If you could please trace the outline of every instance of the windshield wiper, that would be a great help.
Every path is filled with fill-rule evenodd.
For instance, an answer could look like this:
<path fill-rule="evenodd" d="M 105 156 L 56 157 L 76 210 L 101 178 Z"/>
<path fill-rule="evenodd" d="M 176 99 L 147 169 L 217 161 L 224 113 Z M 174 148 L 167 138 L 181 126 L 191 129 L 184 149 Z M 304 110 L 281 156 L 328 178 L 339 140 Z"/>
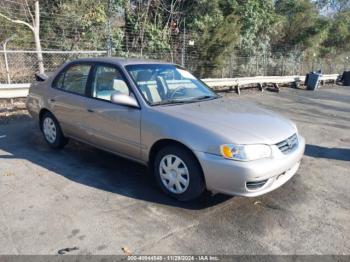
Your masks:
<path fill-rule="evenodd" d="M 172 104 L 176 104 L 191 103 L 202 100 L 210 99 L 214 99 L 218 97 L 219 96 L 207 95 L 202 95 L 204 96 L 200 96 L 189 99 L 168 99 L 153 103 L 152 105 L 159 105 Z"/>
<path fill-rule="evenodd" d="M 209 95 L 202 95 L 204 96 L 193 97 L 195 98 L 191 99 L 191 101 L 198 101 L 202 100 L 211 99 L 217 98 L 217 96 Z"/>
<path fill-rule="evenodd" d="M 158 105 L 173 104 L 179 104 L 189 102 L 189 100 L 185 100 L 173 99 L 165 99 L 167 100 L 163 100 L 158 102 L 156 102 L 151 105 Z"/>

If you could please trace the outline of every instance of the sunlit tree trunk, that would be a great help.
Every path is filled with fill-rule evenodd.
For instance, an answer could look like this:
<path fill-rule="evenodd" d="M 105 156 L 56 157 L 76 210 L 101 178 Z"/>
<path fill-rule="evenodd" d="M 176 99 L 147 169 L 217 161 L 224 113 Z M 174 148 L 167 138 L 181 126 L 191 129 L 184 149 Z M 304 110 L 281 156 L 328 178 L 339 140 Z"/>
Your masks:
<path fill-rule="evenodd" d="M 40 38 L 40 16 L 39 1 L 35 1 L 35 17 L 33 23 L 35 24 L 33 32 L 34 36 L 35 43 L 37 54 L 39 71 L 40 73 L 44 73 L 45 69 L 44 70 L 44 65 L 43 60 L 41 43 Z"/>
<path fill-rule="evenodd" d="M 35 43 L 37 56 L 38 60 L 38 68 L 40 73 L 44 73 L 45 70 L 44 67 L 42 52 L 40 37 L 40 12 L 39 1 L 37 0 L 34 1 L 34 17 L 28 3 L 28 1 L 26 0 L 25 3 L 26 3 L 25 7 L 27 12 L 29 13 L 31 20 L 30 22 L 22 21 L 24 20 L 14 19 L 4 14 L 0 13 L 0 17 L 2 17 L 11 22 L 27 26 L 32 32 L 33 34 Z"/>

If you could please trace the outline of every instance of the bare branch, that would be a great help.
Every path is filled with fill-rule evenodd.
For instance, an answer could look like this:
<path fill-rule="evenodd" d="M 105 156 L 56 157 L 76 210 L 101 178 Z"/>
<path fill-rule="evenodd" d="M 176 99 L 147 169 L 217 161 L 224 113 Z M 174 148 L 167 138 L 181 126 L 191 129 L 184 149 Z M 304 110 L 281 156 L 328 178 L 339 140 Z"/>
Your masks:
<path fill-rule="evenodd" d="M 27 9 L 26 11 L 28 12 L 32 20 L 33 25 L 35 25 L 35 20 L 31 11 L 27 0 L 25 0 L 25 2 Z"/>
<path fill-rule="evenodd" d="M 18 24 L 22 24 L 27 26 L 28 27 L 34 32 L 34 27 L 28 23 L 24 21 L 16 19 L 12 19 L 9 17 L 5 15 L 0 13 L 0 17 L 2 17 L 11 22 Z"/>

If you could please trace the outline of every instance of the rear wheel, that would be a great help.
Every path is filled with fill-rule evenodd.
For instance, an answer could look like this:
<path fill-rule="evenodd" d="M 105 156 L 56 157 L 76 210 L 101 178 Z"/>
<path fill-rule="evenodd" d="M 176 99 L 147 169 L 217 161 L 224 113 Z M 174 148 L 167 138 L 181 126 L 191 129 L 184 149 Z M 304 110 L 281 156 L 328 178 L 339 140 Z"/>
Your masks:
<path fill-rule="evenodd" d="M 205 185 L 201 168 L 197 160 L 190 151 L 182 147 L 174 145 L 163 147 L 156 155 L 153 167 L 156 180 L 163 191 L 174 198 L 182 201 L 186 201 L 194 199 L 200 196 L 205 189 Z"/>
<path fill-rule="evenodd" d="M 40 121 L 40 123 L 41 129 L 45 139 L 49 146 L 56 149 L 64 147 L 68 141 L 68 139 L 64 137 L 64 136 L 61 129 L 59 124 L 55 117 L 49 112 L 45 112 Z"/>

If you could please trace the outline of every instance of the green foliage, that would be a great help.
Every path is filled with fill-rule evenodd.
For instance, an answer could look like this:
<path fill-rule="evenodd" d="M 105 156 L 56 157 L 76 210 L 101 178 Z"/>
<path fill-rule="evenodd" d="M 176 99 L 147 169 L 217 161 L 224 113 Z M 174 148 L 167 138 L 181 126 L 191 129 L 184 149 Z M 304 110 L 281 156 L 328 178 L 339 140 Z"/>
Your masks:
<path fill-rule="evenodd" d="M 190 15 L 186 17 L 186 21 L 188 28 L 191 33 L 190 37 L 196 44 L 195 49 L 200 48 L 199 59 L 202 63 L 198 66 L 197 73 L 202 76 L 208 75 L 211 72 L 219 70 L 222 65 L 225 61 L 225 56 L 230 55 L 233 51 L 235 45 L 239 40 L 239 33 L 240 27 L 238 23 L 238 17 L 233 12 L 237 6 L 237 2 L 234 0 L 221 1 L 217 0 L 196 0 L 187 6 Z"/>
<path fill-rule="evenodd" d="M 141 0 L 137 1 L 124 1 L 122 4 L 125 11 L 125 15 L 126 31 L 128 43 L 126 46 L 127 52 L 138 52 L 140 49 L 142 53 L 160 53 L 169 52 L 171 48 L 172 33 L 171 26 L 171 21 L 175 22 L 174 18 L 170 18 L 168 14 L 164 13 L 164 8 L 160 8 L 160 1 Z M 162 4 L 165 5 L 166 9 L 170 9 L 168 1 L 166 1 Z"/>
<path fill-rule="evenodd" d="M 350 11 L 346 11 L 340 13 L 336 15 L 333 22 L 329 28 L 326 40 L 322 44 L 323 49 L 322 50 L 324 56 L 331 55 L 337 55 L 346 52 L 350 52 Z"/>
<path fill-rule="evenodd" d="M 195 70 L 202 76 L 220 72 L 221 68 L 235 56 L 247 57 L 280 53 L 298 59 L 301 55 L 311 57 L 337 55 L 350 51 L 350 0 L 185 0 L 40 0 L 41 12 L 41 36 L 43 49 L 77 50 L 82 49 L 107 49 L 110 38 L 114 54 L 122 55 L 137 55 L 150 56 L 154 54 L 166 54 L 178 64 L 184 42 L 187 53 L 196 55 Z M 4 29 L 0 30 L 0 40 L 16 33 L 17 37 L 11 41 L 10 47 L 28 49 L 33 48 L 32 34 L 28 28 L 0 18 Z M 18 10 L 17 14 L 22 14 L 21 19 L 29 19 L 22 10 Z M 11 10 L 18 8 L 14 1 L 9 2 Z M 6 11 L 5 7 L 0 6 L 0 12 Z M 186 42 L 183 34 L 186 27 Z M 188 45 L 189 39 L 195 45 Z"/>
<path fill-rule="evenodd" d="M 237 10 L 235 12 L 238 17 L 239 15 L 239 22 L 241 26 L 240 37 L 241 35 L 241 50 L 249 54 L 254 54 L 258 52 L 265 51 L 269 49 L 270 41 L 270 36 L 274 29 L 274 25 L 277 20 L 276 13 L 275 15 L 274 10 L 273 1 L 259 0 L 240 0 Z"/>
<path fill-rule="evenodd" d="M 56 40 L 53 42 L 43 42 L 43 48 L 58 48 L 53 45 L 56 43 L 62 48 L 67 50 L 82 49 L 103 49 L 107 47 L 105 43 L 107 36 L 105 28 L 107 19 L 108 19 L 105 5 L 101 3 L 89 1 L 76 0 L 74 1 L 61 1 L 56 3 L 50 2 L 43 6 L 42 10 L 44 14 L 50 14 L 53 19 L 44 19 L 42 22 L 42 39 L 48 38 Z"/>
<path fill-rule="evenodd" d="M 170 49 L 170 45 L 169 40 L 170 38 L 167 32 L 163 30 L 161 30 L 156 26 L 152 24 L 150 24 L 146 27 L 145 31 L 145 35 L 148 40 L 147 43 L 147 47 L 148 51 L 152 53 L 155 52 L 162 52 L 169 51 Z"/>
<path fill-rule="evenodd" d="M 319 13 L 315 4 L 309 0 L 278 0 L 276 3 L 276 13 L 280 16 L 280 20 L 282 24 L 278 33 L 277 41 L 274 43 L 276 47 L 285 47 L 285 51 L 289 51 L 296 48 L 301 51 L 316 49 L 322 41 L 323 35 L 322 33 L 327 29 L 327 21 L 319 15 Z"/>

